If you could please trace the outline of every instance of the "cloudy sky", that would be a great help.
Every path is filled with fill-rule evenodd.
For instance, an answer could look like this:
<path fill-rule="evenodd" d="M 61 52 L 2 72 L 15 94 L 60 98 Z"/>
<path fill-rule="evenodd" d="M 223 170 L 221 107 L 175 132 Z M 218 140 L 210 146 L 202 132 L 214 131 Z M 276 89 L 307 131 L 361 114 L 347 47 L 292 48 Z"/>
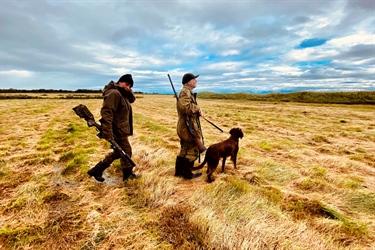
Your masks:
<path fill-rule="evenodd" d="M 190 72 L 200 75 L 195 91 L 264 93 L 271 92 L 316 91 L 340 91 L 375 90 L 375 0 L 229 0 L 225 1 L 139 0 L 109 1 L 103 0 L 1 0 L 1 50 L 0 89 L 100 89 L 111 80 L 117 81 L 122 74 L 131 73 L 135 82 L 133 90 L 148 93 L 173 93 L 167 75 L 171 76 L 176 89 L 180 89 L 183 73 Z"/>

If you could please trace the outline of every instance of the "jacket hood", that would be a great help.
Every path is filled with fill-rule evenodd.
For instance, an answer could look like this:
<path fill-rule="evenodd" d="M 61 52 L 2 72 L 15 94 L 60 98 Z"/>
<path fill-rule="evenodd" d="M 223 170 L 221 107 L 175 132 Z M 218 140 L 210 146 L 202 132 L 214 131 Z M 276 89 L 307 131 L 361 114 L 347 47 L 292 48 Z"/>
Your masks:
<path fill-rule="evenodd" d="M 123 89 L 119 87 L 118 86 L 116 82 L 112 81 L 111 81 L 106 85 L 102 91 L 102 95 L 105 96 L 109 90 L 113 90 L 114 89 L 118 91 L 121 95 L 131 103 L 135 103 L 134 102 L 136 99 L 134 94 L 130 89 L 130 92 Z"/>
<path fill-rule="evenodd" d="M 111 81 L 106 85 L 105 86 L 103 90 L 102 89 L 102 94 L 105 95 L 105 91 L 106 92 L 111 89 L 117 89 L 117 85 L 116 82 L 112 81 Z"/>

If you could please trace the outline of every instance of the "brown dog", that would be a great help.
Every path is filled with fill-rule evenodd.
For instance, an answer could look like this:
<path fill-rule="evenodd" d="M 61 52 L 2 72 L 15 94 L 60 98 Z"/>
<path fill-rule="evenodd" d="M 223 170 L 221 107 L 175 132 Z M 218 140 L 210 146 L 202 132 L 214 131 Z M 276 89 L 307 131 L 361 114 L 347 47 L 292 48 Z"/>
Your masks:
<path fill-rule="evenodd" d="M 199 166 L 191 168 L 194 170 L 202 169 L 207 162 L 207 172 L 208 182 L 213 182 L 212 176 L 218 165 L 220 158 L 223 158 L 222 163 L 222 174 L 224 171 L 226 158 L 230 156 L 235 168 L 237 169 L 236 164 L 237 155 L 239 148 L 239 139 L 244 137 L 242 130 L 239 128 L 232 128 L 229 132 L 231 136 L 227 139 L 221 142 L 212 145 L 207 149 L 204 160 Z"/>

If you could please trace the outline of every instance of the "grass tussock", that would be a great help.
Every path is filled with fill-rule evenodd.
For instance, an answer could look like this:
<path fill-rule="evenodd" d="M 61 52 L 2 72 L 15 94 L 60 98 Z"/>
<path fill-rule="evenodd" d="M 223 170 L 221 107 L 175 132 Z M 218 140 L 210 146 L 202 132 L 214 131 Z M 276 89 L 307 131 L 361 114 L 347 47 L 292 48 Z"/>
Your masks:
<path fill-rule="evenodd" d="M 157 229 L 160 231 L 160 236 L 162 240 L 168 243 L 175 249 L 207 249 L 209 246 L 207 236 L 207 229 L 202 228 L 191 220 L 192 212 L 192 208 L 186 205 L 176 205 L 163 208 L 158 219 Z"/>
<path fill-rule="evenodd" d="M 221 173 L 220 165 L 214 174 L 215 182 L 206 182 L 206 166 L 201 177 L 189 181 L 174 177 L 175 160 L 179 149 L 179 140 L 176 134 L 177 115 L 173 95 L 144 95 L 133 104 L 134 118 L 134 135 L 129 138 L 134 150 L 132 158 L 137 165 L 134 171 L 140 178 L 123 182 L 120 163 L 118 159 L 104 173 L 105 182 L 99 183 L 85 173 L 111 150 L 108 142 L 97 138 L 95 129 L 91 128 L 73 112 L 72 108 L 83 102 L 99 121 L 101 99 L 73 99 L 52 97 L 48 92 L 42 99 L 6 99 L 0 101 L 0 201 L 0 249 L 7 249 L 213 249 L 314 249 L 365 250 L 375 248 L 375 187 L 374 182 L 375 128 L 372 105 L 337 104 L 338 94 L 334 104 L 293 102 L 292 95 L 272 94 L 273 101 L 250 100 L 246 94 L 206 97 L 201 92 L 198 97 L 206 118 L 223 129 L 222 133 L 205 121 L 201 121 L 206 146 L 227 139 L 230 128 L 239 127 L 244 131 L 235 170 L 229 158 L 226 162 L 225 173 Z M 303 100 L 320 99 L 311 93 L 299 94 Z M 369 100 L 364 93 L 359 93 L 357 99 Z M 334 97 L 326 95 L 326 99 Z"/>

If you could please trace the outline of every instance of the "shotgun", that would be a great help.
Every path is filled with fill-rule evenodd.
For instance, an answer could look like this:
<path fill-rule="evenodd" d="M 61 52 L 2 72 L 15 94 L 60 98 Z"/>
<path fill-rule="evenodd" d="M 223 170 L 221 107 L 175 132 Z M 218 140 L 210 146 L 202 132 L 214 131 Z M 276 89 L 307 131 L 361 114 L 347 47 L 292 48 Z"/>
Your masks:
<path fill-rule="evenodd" d="M 90 127 L 94 126 L 98 132 L 97 137 L 101 138 L 102 140 L 102 127 L 95 120 L 94 116 L 86 106 L 82 104 L 81 104 L 72 109 L 81 118 L 85 119 L 87 123 L 88 127 Z M 116 140 L 117 140 L 115 136 L 114 137 L 114 138 L 109 141 L 111 145 L 111 148 L 117 153 L 125 160 L 129 162 L 134 168 L 136 165 L 132 160 L 118 144 Z"/>
<path fill-rule="evenodd" d="M 195 145 L 198 148 L 199 152 L 200 153 L 204 153 L 202 152 L 206 151 L 206 148 L 203 143 L 200 139 L 200 138 L 196 136 L 196 133 L 190 124 L 190 121 L 188 115 L 186 115 L 182 118 L 184 118 L 184 121 L 188 130 L 189 134 L 193 137 Z M 171 85 L 177 102 L 178 102 L 178 97 L 171 79 L 170 75 L 168 73 L 168 77 Z"/>

